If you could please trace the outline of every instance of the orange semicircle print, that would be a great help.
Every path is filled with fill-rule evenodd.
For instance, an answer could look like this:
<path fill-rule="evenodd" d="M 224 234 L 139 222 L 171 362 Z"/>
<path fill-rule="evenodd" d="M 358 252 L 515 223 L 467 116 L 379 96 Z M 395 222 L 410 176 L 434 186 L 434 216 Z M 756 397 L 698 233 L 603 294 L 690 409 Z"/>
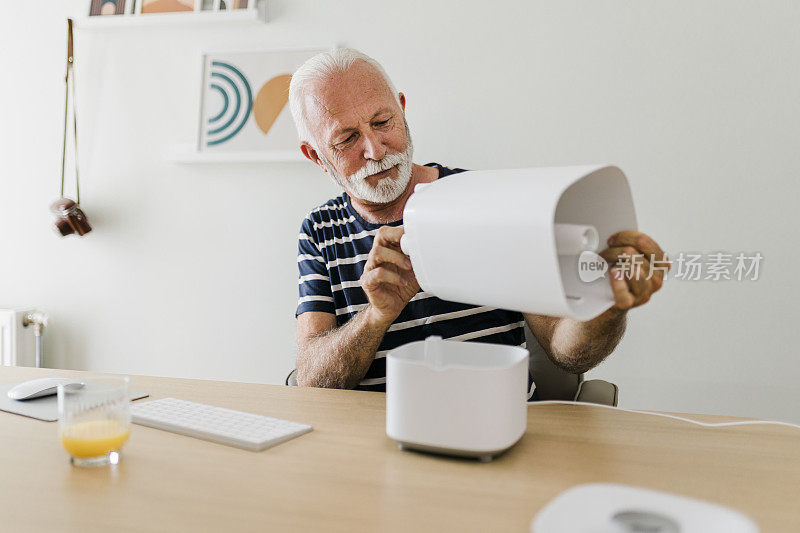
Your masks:
<path fill-rule="evenodd" d="M 252 105 L 253 113 L 256 122 L 260 130 L 267 134 L 288 100 L 288 91 L 291 78 L 291 74 L 283 74 L 272 78 L 261 87 Z"/>

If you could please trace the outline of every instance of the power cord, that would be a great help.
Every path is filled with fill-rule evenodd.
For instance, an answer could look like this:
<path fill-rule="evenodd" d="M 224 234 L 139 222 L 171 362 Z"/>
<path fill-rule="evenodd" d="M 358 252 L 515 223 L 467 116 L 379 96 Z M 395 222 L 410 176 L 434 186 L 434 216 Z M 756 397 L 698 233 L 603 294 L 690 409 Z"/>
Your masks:
<path fill-rule="evenodd" d="M 800 429 L 800 425 L 785 422 L 764 420 L 755 420 L 711 423 L 699 421 L 687 418 L 669 414 L 638 410 L 620 408 L 615 406 L 585 402 L 581 402 L 557 400 L 548 400 L 544 401 L 532 401 L 527 402 L 529 406 L 544 405 L 552 405 L 556 404 L 563 405 L 589 406 L 610 409 L 625 412 L 655 416 L 677 420 L 694 424 L 699 426 L 715 428 L 722 427 L 752 425 L 773 425 L 790 427 L 796 429 Z"/>

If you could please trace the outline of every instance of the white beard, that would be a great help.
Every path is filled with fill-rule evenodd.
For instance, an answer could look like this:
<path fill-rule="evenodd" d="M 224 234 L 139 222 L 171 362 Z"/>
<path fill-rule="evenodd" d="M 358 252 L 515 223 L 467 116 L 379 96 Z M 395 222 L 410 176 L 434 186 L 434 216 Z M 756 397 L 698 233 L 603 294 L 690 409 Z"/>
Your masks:
<path fill-rule="evenodd" d="M 407 137 L 408 147 L 404 153 L 387 154 L 383 159 L 376 161 L 369 160 L 362 168 L 345 178 L 338 172 L 328 160 L 320 156 L 321 161 L 336 183 L 348 192 L 355 198 L 375 203 L 387 203 L 396 199 L 404 192 L 410 181 L 413 167 L 413 145 L 407 128 Z M 398 168 L 397 177 L 393 179 L 391 176 L 380 179 L 373 188 L 365 179 L 375 174 L 389 169 L 395 166 Z"/>

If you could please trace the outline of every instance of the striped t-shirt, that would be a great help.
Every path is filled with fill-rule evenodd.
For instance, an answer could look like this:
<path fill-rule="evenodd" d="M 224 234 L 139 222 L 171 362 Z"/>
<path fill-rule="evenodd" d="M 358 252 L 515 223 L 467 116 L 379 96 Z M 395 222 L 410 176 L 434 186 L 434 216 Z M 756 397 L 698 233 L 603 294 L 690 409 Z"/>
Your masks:
<path fill-rule="evenodd" d="M 339 326 L 343 325 L 359 311 L 367 306 L 368 300 L 360 285 L 360 279 L 376 233 L 383 224 L 373 224 L 363 219 L 351 205 L 349 197 L 346 192 L 312 211 L 302 223 L 299 235 L 298 265 L 299 269 L 299 298 L 296 316 L 309 310 L 335 314 Z M 524 323 L 521 313 L 442 300 L 421 290 L 410 301 L 388 329 L 366 374 L 356 389 L 385 391 L 386 374 L 385 357 L 388 351 L 407 343 L 435 335 L 445 339 L 525 346 Z M 428 163 L 439 169 L 439 179 L 465 170 L 447 168 L 435 163 Z M 402 219 L 386 225 L 395 226 L 402 225 Z"/>

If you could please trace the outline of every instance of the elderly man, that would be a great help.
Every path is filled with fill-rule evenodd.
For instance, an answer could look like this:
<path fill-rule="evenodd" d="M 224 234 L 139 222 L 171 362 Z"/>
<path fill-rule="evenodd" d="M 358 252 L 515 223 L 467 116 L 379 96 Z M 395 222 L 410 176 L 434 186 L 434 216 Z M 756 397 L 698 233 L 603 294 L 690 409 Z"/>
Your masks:
<path fill-rule="evenodd" d="M 630 277 L 612 268 L 610 278 L 616 304 L 600 316 L 587 322 L 480 307 L 441 300 L 419 289 L 410 260 L 400 249 L 403 209 L 416 184 L 431 182 L 464 171 L 434 163 L 419 165 L 413 162 L 413 146 L 405 115 L 406 97 L 395 88 L 380 63 L 353 49 L 338 49 L 311 57 L 292 77 L 289 93 L 291 111 L 299 134 L 301 151 L 344 190 L 343 194 L 312 210 L 302 224 L 299 236 L 299 277 L 297 382 L 304 386 L 385 390 L 385 353 L 397 346 L 434 335 L 453 340 L 525 345 L 524 319 L 551 360 L 568 371 L 579 373 L 594 367 L 612 351 L 624 333 L 627 310 L 646 303 L 663 282 L 663 271 L 648 277 L 649 264 L 645 261 Z M 612 236 L 601 255 L 612 265 L 622 253 L 666 260 L 656 242 L 640 232 L 623 232 Z"/>

